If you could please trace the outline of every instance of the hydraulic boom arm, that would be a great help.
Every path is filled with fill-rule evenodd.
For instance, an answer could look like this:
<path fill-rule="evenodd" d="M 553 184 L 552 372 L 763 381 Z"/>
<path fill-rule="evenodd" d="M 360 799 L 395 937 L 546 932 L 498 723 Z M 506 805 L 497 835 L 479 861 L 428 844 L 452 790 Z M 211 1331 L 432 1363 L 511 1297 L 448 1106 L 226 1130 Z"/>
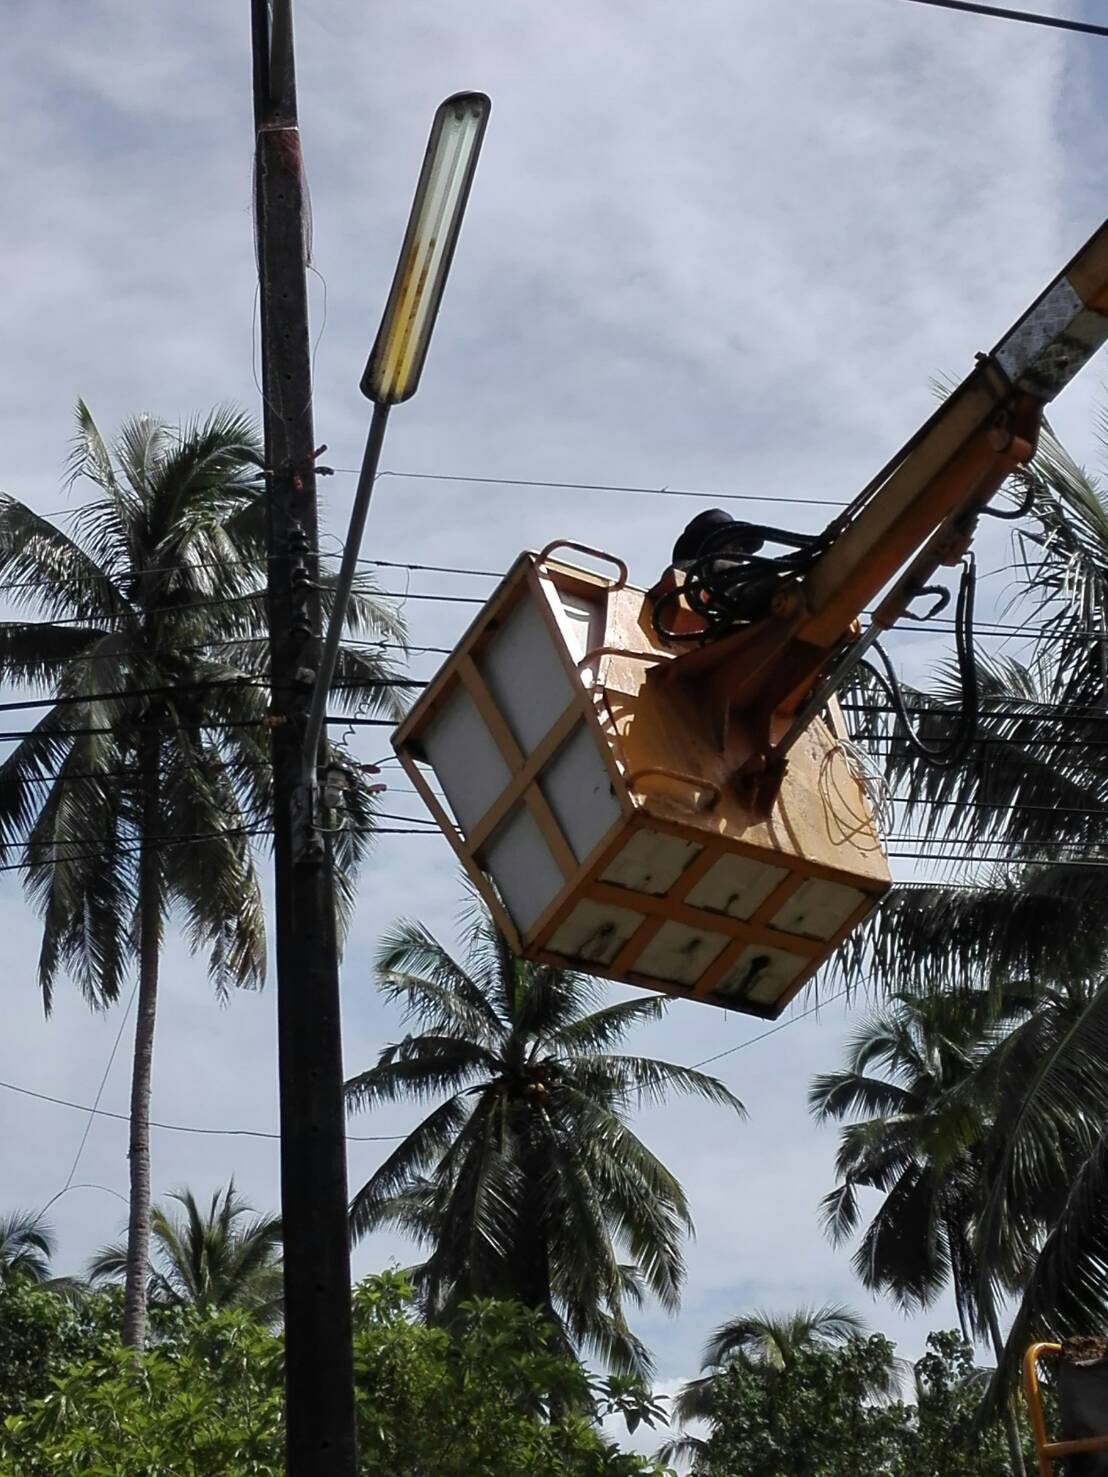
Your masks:
<path fill-rule="evenodd" d="M 871 643 L 901 617 L 940 565 L 957 563 L 970 545 L 979 513 L 1013 472 L 1028 464 L 1035 450 L 1044 409 L 1108 339 L 1108 226 L 1106 222 L 1042 295 L 898 453 L 816 541 L 817 552 L 805 569 L 775 586 L 769 613 L 691 650 L 658 669 L 654 680 L 693 684 L 707 696 L 716 714 L 720 741 L 725 745 L 729 723 L 738 718 L 753 737 L 753 750 L 737 774 L 756 809 L 765 811 L 774 801 L 789 748 L 844 681 Z M 680 612 L 687 632 L 695 632 L 699 616 L 693 601 Z M 863 633 L 859 617 L 884 592 Z"/>

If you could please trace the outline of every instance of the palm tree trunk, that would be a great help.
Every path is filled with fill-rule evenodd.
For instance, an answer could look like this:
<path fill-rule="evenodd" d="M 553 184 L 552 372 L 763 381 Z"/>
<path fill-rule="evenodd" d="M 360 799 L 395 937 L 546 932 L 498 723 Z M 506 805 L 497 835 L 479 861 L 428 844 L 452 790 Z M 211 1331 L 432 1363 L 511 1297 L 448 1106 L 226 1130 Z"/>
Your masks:
<path fill-rule="evenodd" d="M 122 1338 L 123 1345 L 142 1350 L 145 1342 L 147 1285 L 149 1273 L 151 1198 L 149 1113 L 152 1085 L 152 1065 L 160 954 L 161 896 L 160 855 L 151 838 L 157 834 L 160 795 L 158 770 L 160 747 L 156 732 L 152 731 L 143 736 L 138 755 L 143 789 L 138 904 L 138 989 L 130 1106 L 129 1176 L 130 1199 Z"/>
<path fill-rule="evenodd" d="M 966 1315 L 960 1248 L 961 1243 L 955 1236 L 954 1223 L 951 1214 L 946 1214 L 945 1221 L 952 1286 L 955 1298 L 958 1319 L 963 1342 L 972 1347 L 974 1342 Z"/>
<path fill-rule="evenodd" d="M 1011 1400 L 1006 1400 L 1004 1408 L 1004 1425 L 1011 1469 L 1014 1477 L 1025 1477 L 1025 1468 L 1017 1421 Z M 990 1297 L 986 1311 L 990 1336 L 999 1368 L 1004 1348 L 1004 1342 Z"/>
<path fill-rule="evenodd" d="M 525 1181 L 523 1192 L 522 1223 L 524 1231 L 518 1296 L 525 1305 L 540 1313 L 556 1327 L 550 1283 L 549 1254 L 542 1189 L 544 1163 L 541 1145 L 537 1143 L 533 1129 L 528 1132 L 523 1158 Z"/>

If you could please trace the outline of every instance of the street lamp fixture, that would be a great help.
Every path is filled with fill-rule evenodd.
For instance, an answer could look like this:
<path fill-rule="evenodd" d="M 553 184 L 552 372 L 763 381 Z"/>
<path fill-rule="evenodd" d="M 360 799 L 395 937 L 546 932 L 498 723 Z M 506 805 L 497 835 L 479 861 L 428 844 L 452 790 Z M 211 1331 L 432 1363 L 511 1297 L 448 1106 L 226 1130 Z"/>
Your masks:
<path fill-rule="evenodd" d="M 374 404 L 320 666 L 315 679 L 302 757 L 304 784 L 314 794 L 321 737 L 359 552 L 379 462 L 389 410 L 416 392 L 456 245 L 491 107 L 490 99 L 483 93 L 465 92 L 449 96 L 437 109 L 388 301 L 361 383 L 362 391 Z"/>
<path fill-rule="evenodd" d="M 409 399 L 416 390 L 456 244 L 491 107 L 486 94 L 458 93 L 443 102 L 436 113 L 397 268 L 380 328 L 361 382 L 362 393 L 378 405 L 393 405 Z"/>

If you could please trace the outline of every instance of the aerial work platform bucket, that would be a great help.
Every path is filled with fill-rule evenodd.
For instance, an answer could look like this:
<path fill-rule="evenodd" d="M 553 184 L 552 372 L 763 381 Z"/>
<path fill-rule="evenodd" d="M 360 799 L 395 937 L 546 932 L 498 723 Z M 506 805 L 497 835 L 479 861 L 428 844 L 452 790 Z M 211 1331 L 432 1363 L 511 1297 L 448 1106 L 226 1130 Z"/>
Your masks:
<path fill-rule="evenodd" d="M 400 760 L 515 950 L 525 958 L 774 1018 L 888 889 L 890 879 L 868 798 L 840 738 L 824 721 L 813 721 L 796 745 L 772 810 L 761 816 L 745 804 L 732 778 L 753 748 L 741 721 L 720 714 L 696 684 L 666 679 L 675 654 L 655 633 L 647 593 L 630 587 L 621 560 L 615 581 L 549 557 L 554 548 L 585 548 L 567 543 L 520 556 L 392 739 Z"/>

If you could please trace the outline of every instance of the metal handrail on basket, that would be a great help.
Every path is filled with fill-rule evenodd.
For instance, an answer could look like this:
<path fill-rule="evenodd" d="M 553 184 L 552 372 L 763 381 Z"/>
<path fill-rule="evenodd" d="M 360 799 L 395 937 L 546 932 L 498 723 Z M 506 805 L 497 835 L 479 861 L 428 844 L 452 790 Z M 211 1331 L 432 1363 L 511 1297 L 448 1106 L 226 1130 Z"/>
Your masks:
<path fill-rule="evenodd" d="M 1049 1441 L 1046 1432 L 1038 1373 L 1038 1362 L 1047 1357 L 1058 1359 L 1062 1351 L 1061 1344 L 1054 1342 L 1038 1342 L 1028 1348 L 1023 1359 L 1023 1386 L 1039 1468 L 1040 1477 L 1054 1477 L 1054 1460 L 1077 1455 L 1108 1451 L 1108 1434 L 1060 1441 Z"/>
<path fill-rule="evenodd" d="M 629 580 L 627 564 L 620 558 L 605 551 L 572 540 L 558 539 L 547 544 L 536 557 L 536 564 L 544 564 L 555 549 L 564 548 L 587 554 L 615 566 L 620 573 L 617 581 L 609 583 L 609 589 L 613 592 L 623 589 Z"/>

